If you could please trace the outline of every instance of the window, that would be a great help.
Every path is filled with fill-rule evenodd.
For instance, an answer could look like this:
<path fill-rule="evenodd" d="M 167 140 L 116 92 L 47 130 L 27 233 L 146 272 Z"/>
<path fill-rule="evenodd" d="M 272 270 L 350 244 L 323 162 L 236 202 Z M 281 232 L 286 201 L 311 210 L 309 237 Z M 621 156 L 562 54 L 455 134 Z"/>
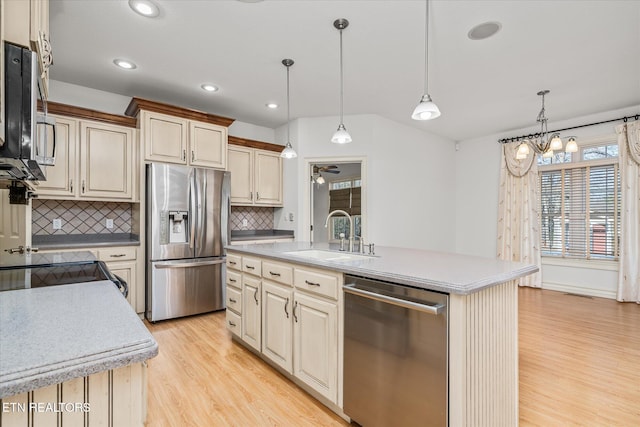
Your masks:
<path fill-rule="evenodd" d="M 350 214 L 354 223 L 354 235 L 358 237 L 361 236 L 361 223 L 362 219 L 361 214 L 361 178 L 347 180 L 333 181 L 329 183 L 330 203 L 329 211 L 340 209 L 345 211 Z M 340 233 L 344 233 L 345 238 L 349 239 L 349 219 L 345 216 L 335 216 L 330 219 L 329 241 L 340 241 Z"/>
<path fill-rule="evenodd" d="M 542 255 L 555 257 L 617 260 L 619 254 L 621 197 L 618 161 L 618 147 L 614 139 L 582 147 L 578 153 L 557 154 L 550 159 L 537 160 L 540 167 L 540 199 Z"/>

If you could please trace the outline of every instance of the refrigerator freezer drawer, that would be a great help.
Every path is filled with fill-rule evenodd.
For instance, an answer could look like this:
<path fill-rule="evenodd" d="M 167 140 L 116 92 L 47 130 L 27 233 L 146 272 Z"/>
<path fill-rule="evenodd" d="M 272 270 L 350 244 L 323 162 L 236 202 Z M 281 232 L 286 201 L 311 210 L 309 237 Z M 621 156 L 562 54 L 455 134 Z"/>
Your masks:
<path fill-rule="evenodd" d="M 149 266 L 147 312 L 147 320 L 156 321 L 225 309 L 224 258 L 205 258 L 203 259 L 194 259 L 150 262 Z"/>

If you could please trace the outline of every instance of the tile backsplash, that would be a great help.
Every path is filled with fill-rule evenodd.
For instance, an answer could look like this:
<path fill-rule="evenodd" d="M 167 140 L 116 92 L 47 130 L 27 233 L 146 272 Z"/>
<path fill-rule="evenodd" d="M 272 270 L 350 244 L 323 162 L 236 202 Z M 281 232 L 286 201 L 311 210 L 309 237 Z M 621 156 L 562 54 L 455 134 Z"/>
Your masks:
<path fill-rule="evenodd" d="M 269 230 L 274 228 L 274 209 L 269 207 L 232 206 L 231 211 L 230 224 L 231 230 Z M 243 226 L 243 220 L 246 220 L 247 225 Z"/>
<path fill-rule="evenodd" d="M 132 207 L 130 203 L 86 201 L 39 200 L 33 199 L 32 230 L 33 235 L 93 234 L 132 233 Z M 53 230 L 53 219 L 61 219 L 61 229 Z M 113 219 L 113 229 L 106 228 L 106 219 Z"/>

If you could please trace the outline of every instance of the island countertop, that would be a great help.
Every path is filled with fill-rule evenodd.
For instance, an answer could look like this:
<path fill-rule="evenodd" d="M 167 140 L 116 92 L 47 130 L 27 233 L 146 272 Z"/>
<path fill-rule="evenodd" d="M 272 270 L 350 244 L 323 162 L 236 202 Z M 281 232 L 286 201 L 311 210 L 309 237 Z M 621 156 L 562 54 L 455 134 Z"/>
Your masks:
<path fill-rule="evenodd" d="M 17 394 L 71 379 L 144 361 L 158 354 L 158 344 L 111 281 L 98 281 L 84 283 L 0 292 L 0 398 Z"/>
<path fill-rule="evenodd" d="M 228 251 L 286 261 L 381 280 L 447 293 L 465 295 L 537 272 L 539 268 L 534 265 L 488 258 L 451 253 L 393 247 L 375 246 L 375 255 L 352 260 L 333 261 L 303 257 L 290 252 L 309 250 L 327 250 L 336 251 L 338 246 L 333 244 L 301 242 L 263 244 L 228 246 Z"/>

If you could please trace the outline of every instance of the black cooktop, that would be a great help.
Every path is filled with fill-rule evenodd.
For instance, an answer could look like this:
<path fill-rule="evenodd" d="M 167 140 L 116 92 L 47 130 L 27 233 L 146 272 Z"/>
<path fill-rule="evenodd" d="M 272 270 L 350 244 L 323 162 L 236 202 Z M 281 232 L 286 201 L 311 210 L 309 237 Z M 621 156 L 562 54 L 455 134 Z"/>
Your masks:
<path fill-rule="evenodd" d="M 63 264 L 10 269 L 0 269 L 0 291 L 61 285 L 106 280 L 112 280 L 97 261 L 91 263 L 67 264 Z"/>

